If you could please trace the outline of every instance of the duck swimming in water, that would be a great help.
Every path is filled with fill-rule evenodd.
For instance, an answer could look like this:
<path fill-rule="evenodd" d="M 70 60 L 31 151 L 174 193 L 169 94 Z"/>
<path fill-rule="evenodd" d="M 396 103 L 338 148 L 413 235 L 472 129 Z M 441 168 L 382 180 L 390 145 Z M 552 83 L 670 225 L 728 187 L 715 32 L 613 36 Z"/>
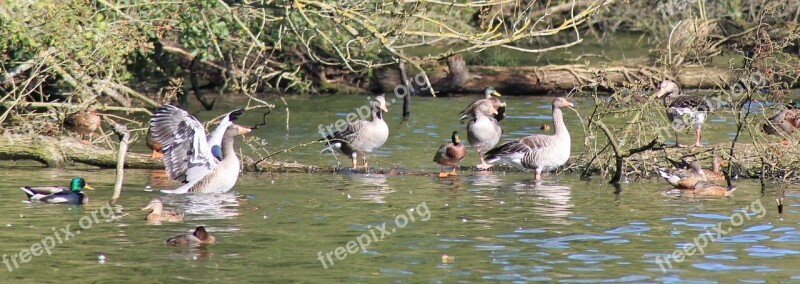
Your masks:
<path fill-rule="evenodd" d="M 88 197 L 81 191 L 84 189 L 94 190 L 94 188 L 88 185 L 84 179 L 79 177 L 77 177 L 72 179 L 69 188 L 67 188 L 60 186 L 46 186 L 38 187 L 24 186 L 20 188 L 26 193 L 29 200 L 33 202 L 43 202 L 53 204 L 67 204 L 78 205 L 88 203 Z"/>

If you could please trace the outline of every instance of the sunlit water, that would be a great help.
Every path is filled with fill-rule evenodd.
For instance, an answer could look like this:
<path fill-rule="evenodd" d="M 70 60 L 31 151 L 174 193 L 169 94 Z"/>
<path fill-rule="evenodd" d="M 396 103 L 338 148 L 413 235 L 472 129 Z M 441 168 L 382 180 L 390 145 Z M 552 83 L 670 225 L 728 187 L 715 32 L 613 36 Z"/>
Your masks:
<path fill-rule="evenodd" d="M 286 174 L 244 173 L 231 194 L 168 196 L 156 190 L 177 186 L 142 170 L 126 170 L 124 191 L 113 221 L 96 223 L 52 248 L 50 255 L 35 256 L 10 271 L 0 262 L 0 282 L 21 281 L 31 282 L 77 280 L 89 282 L 129 281 L 146 282 L 171 282 L 182 280 L 209 282 L 322 282 L 454 282 L 458 281 L 635 282 L 787 282 L 800 280 L 800 232 L 797 228 L 800 193 L 789 187 L 783 219 L 778 218 L 774 197 L 779 189 L 769 186 L 762 196 L 758 183 L 742 181 L 732 198 L 699 198 L 661 193 L 667 186 L 661 181 L 636 181 L 613 188 L 598 177 L 583 182 L 573 174 L 545 174 L 542 184 L 533 183 L 531 173 L 487 173 L 465 172 L 450 178 L 372 175 L 345 173 Z M 42 169 L 35 164 L 5 162 L 0 176 L 7 192 L 0 199 L 0 228 L 3 238 L 0 251 L 10 258 L 68 225 L 75 232 L 82 217 L 101 207 L 110 196 L 115 172 L 76 167 L 65 170 Z M 458 122 L 457 113 L 475 97 L 452 98 L 415 98 L 410 122 L 400 125 L 400 103 L 392 104 L 387 119 L 392 131 L 388 143 L 369 161 L 372 167 L 436 172 L 439 167 L 430 161 L 436 149 L 456 129 L 465 137 L 465 126 Z M 331 123 L 367 102 L 364 97 L 336 97 L 290 98 L 290 127 L 287 132 L 283 106 L 268 116 L 268 126 L 255 131 L 246 139 L 261 138 L 271 152 L 319 138 L 318 125 Z M 28 204 L 18 186 L 65 184 L 74 176 L 83 176 L 99 190 L 88 192 L 92 202 L 82 207 Z M 550 98 L 503 98 L 510 102 L 509 118 L 503 122 L 506 140 L 544 131 L 538 127 L 550 121 Z M 677 263 L 673 257 L 671 267 L 656 262 L 707 233 L 706 229 L 720 224 L 731 232 Z M 147 225 L 141 207 L 158 195 L 167 206 L 187 213 L 185 222 Z M 168 237 L 187 232 L 202 224 L 219 240 L 216 245 L 197 248 L 175 248 L 162 245 Z M 279 159 L 319 165 L 335 165 L 338 161 L 332 155 L 319 155 L 320 144 L 279 155 Z M 726 141 L 734 128 L 733 122 L 712 116 L 707 126 L 706 144 Z M 577 116 L 571 111 L 564 112 L 573 137 L 573 154 L 581 153 L 583 137 Z M 258 122 L 261 115 L 251 111 L 239 122 L 251 125 Z M 586 118 L 591 100 L 575 99 L 578 109 Z M 230 102 L 213 113 L 196 113 L 201 119 L 209 118 L 235 106 Z M 476 164 L 477 156 L 471 151 L 464 164 Z M 146 152 L 141 141 L 132 150 Z M 377 230 L 385 222 L 388 236 Z M 394 222 L 406 219 L 408 224 L 402 228 Z M 363 249 L 353 245 L 371 239 Z M 760 200 L 763 210 L 751 206 Z M 343 166 L 350 162 L 338 157 Z"/>

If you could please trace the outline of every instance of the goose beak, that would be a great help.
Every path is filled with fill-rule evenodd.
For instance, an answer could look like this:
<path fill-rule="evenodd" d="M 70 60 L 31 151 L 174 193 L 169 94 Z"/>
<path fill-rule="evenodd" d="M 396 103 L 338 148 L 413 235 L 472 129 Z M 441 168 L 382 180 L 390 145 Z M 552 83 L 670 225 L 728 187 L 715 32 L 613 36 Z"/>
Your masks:
<path fill-rule="evenodd" d="M 575 105 L 571 102 L 568 101 L 566 102 L 568 107 L 573 108 L 574 106 Z"/>
<path fill-rule="evenodd" d="M 383 112 L 388 112 L 388 110 L 386 106 L 385 105 L 381 105 L 380 108 Z"/>
<path fill-rule="evenodd" d="M 492 95 L 500 97 L 501 96 L 502 96 L 499 92 L 495 91 L 493 91 Z"/>
<path fill-rule="evenodd" d="M 656 98 L 660 98 L 667 94 L 666 89 L 664 88 L 659 88 L 659 89 L 655 94 Z"/>
<path fill-rule="evenodd" d="M 252 131 L 252 129 L 247 127 L 241 126 L 239 126 L 239 132 L 238 134 L 240 135 L 248 133 Z"/>
<path fill-rule="evenodd" d="M 96 189 L 91 186 L 87 184 L 84 186 L 84 189 L 94 190 Z"/>

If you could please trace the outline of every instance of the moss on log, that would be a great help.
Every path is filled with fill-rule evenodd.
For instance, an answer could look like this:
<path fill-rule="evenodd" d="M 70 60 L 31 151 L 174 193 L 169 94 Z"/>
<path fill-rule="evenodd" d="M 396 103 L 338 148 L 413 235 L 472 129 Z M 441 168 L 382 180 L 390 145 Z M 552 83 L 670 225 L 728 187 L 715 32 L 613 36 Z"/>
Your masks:
<path fill-rule="evenodd" d="M 68 161 L 104 168 L 116 168 L 117 151 L 85 143 L 70 137 L 62 137 L 58 138 L 38 135 L 27 135 L 5 134 L 0 137 L 0 157 L 4 159 L 25 159 L 39 161 L 50 167 L 63 168 Z M 153 160 L 147 154 L 130 153 L 126 154 L 125 168 L 160 169 L 164 168 L 162 160 Z"/>

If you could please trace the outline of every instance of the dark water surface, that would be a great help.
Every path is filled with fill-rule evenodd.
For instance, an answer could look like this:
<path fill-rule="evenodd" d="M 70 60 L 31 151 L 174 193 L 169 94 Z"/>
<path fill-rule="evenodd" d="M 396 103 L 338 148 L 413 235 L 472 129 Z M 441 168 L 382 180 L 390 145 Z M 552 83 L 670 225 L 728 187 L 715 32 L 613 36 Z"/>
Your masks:
<path fill-rule="evenodd" d="M 590 181 L 580 181 L 575 174 L 544 174 L 544 183 L 534 184 L 530 173 L 463 173 L 457 178 L 344 174 L 244 174 L 231 194 L 170 197 L 156 190 L 177 186 L 142 170 L 126 170 L 125 190 L 112 220 L 80 228 L 81 218 L 100 208 L 111 194 L 115 172 L 85 168 L 64 170 L 42 169 L 37 164 L 4 162 L 0 180 L 4 180 L 6 194 L 0 196 L 1 253 L 10 258 L 69 225 L 71 230 L 81 229 L 81 233 L 52 247 L 50 255 L 35 256 L 11 271 L 0 265 L 0 282 L 63 282 L 71 279 L 92 282 L 175 282 L 179 280 L 206 282 L 322 282 L 430 282 L 485 281 L 606 282 L 791 282 L 800 280 L 800 232 L 797 228 L 800 197 L 797 187 L 788 188 L 784 218 L 778 220 L 775 203 L 778 187 L 768 187 L 763 196 L 757 183 L 741 181 L 733 198 L 695 198 L 661 193 L 667 186 L 661 181 L 637 181 L 614 188 L 597 177 Z M 475 97 L 454 98 L 415 98 L 410 123 L 399 126 L 400 104 L 391 105 L 387 116 L 392 131 L 389 140 L 370 162 L 372 167 L 438 171 L 431 159 L 436 149 L 456 129 L 466 136 L 465 126 L 458 122 L 457 113 Z M 365 97 L 291 97 L 290 130 L 285 129 L 285 111 L 279 109 L 268 117 L 268 127 L 254 131 L 246 139 L 258 137 L 271 152 L 319 138 L 318 125 L 330 124 L 366 102 Z M 84 176 L 98 190 L 87 193 L 93 198 L 89 205 L 77 207 L 25 203 L 20 185 L 66 184 L 73 176 Z M 510 117 L 504 122 L 505 140 L 543 132 L 538 126 L 550 122 L 550 98 L 503 98 L 510 102 Z M 198 248 L 165 247 L 163 240 L 203 224 L 219 240 L 216 245 Z M 166 206 L 186 212 L 186 220 L 180 223 L 146 224 L 141 208 L 154 196 L 161 196 Z M 322 165 L 336 165 L 336 158 L 319 154 L 320 144 L 278 156 L 285 160 Z M 734 130 L 733 120 L 711 115 L 704 142 L 726 141 Z M 711 238 L 716 240 L 678 262 L 672 257 L 671 268 L 657 262 L 689 243 Z M 573 137 L 573 153 L 581 153 L 583 137 L 578 118 L 572 111 L 564 112 Z M 576 98 L 577 109 L 586 117 L 592 101 Z M 247 113 L 241 123 L 254 124 L 261 118 L 257 113 Z M 196 114 L 206 120 L 228 108 L 221 106 L 218 112 Z M 464 164 L 477 163 L 475 152 L 470 152 Z M 719 226 L 726 232 L 718 236 L 709 228 Z M 146 151 L 141 141 L 133 151 Z M 253 154 L 253 150 L 243 145 L 242 152 Z M 338 157 L 343 165 L 350 162 Z"/>

